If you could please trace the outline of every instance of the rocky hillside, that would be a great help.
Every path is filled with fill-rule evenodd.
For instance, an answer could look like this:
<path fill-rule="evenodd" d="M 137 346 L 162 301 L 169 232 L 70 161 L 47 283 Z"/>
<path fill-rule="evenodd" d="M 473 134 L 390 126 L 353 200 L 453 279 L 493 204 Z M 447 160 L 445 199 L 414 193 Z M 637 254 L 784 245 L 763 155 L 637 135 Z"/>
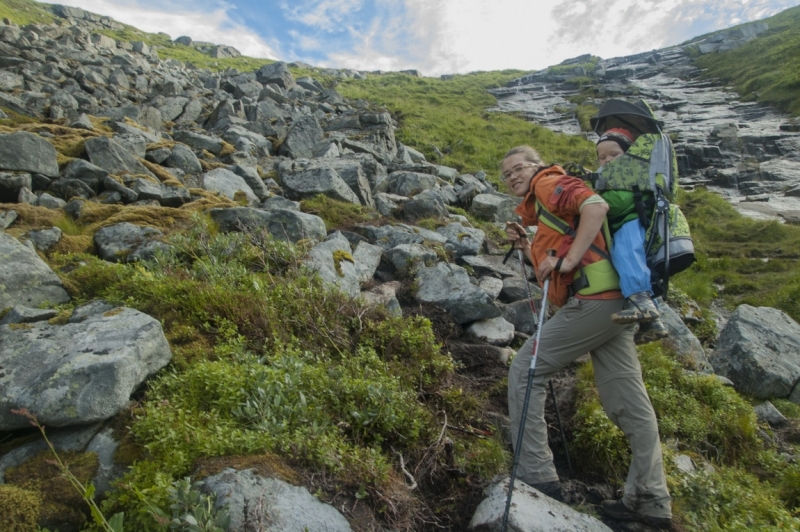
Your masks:
<path fill-rule="evenodd" d="M 162 56 L 147 40 L 112 39 L 107 31 L 129 31 L 106 17 L 54 5 L 49 23 L 0 25 L 0 435 L 0 528 L 15 530 L 179 530 L 436 530 L 495 529 L 502 515 L 503 478 L 509 466 L 505 396 L 506 365 L 516 346 L 534 332 L 528 289 L 539 299 L 529 266 L 504 261 L 503 223 L 514 219 L 515 199 L 500 192 L 483 170 L 469 173 L 433 162 L 397 137 L 403 117 L 366 99 L 346 100 L 329 80 L 377 75 L 314 71 L 306 65 L 263 64 L 252 70 L 209 70 Z M 799 415 L 800 325 L 778 309 L 743 305 L 727 318 L 723 331 L 704 346 L 694 333 L 706 314 L 678 291 L 664 312 L 671 339 L 642 350 L 644 371 L 660 421 L 678 526 L 697 528 L 797 528 Z M 556 393 L 575 470 L 568 471 L 562 450 L 556 450 L 569 495 L 563 505 L 522 487 L 512 521 L 518 529 L 642 530 L 598 518 L 593 505 L 613 496 L 628 457 L 624 438 L 601 413 L 586 361 L 560 374 Z M 683 164 L 703 181 L 737 168 L 736 185 L 755 180 L 737 170 L 754 148 L 731 149 L 744 138 L 738 126 L 719 129 L 719 121 L 678 132 Z M 555 96 L 550 72 L 528 77 L 497 93 L 499 109 L 528 104 L 540 92 L 567 125 L 573 111 L 563 111 L 581 83 L 560 78 Z M 795 146 L 796 134 L 759 129 L 758 171 L 796 163 L 779 146 Z M 614 78 L 610 64 L 589 58 L 596 91 L 631 95 L 638 83 L 668 75 L 668 67 L 645 79 Z M 692 68 L 685 53 L 663 51 L 661 66 Z M 665 117 L 696 113 L 701 103 L 684 98 Z M 692 156 L 694 147 L 718 136 L 731 142 Z M 782 118 L 751 112 L 769 128 Z M 622 65 L 640 65 L 641 58 L 616 60 Z M 564 444 L 554 423 L 553 447 Z M 562 156 L 583 140 L 568 140 Z M 203 44 L 192 52 L 215 53 Z"/>

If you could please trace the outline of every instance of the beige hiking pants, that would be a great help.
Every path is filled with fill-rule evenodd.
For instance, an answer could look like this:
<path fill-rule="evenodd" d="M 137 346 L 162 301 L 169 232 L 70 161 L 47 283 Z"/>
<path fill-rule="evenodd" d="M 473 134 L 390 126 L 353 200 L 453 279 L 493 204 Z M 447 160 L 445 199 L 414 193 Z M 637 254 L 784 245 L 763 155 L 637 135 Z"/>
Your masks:
<path fill-rule="evenodd" d="M 597 386 L 603 407 L 610 420 L 623 431 L 629 441 L 633 455 L 624 489 L 623 501 L 630 509 L 654 517 L 671 517 L 670 497 L 666 485 L 656 418 L 644 385 L 633 339 L 634 325 L 615 325 L 609 317 L 623 308 L 624 299 L 608 300 L 582 300 L 574 297 L 543 326 L 517 473 L 517 477 L 528 485 L 558 480 L 547 438 L 547 429 L 544 417 L 547 383 L 551 376 L 585 353 L 590 352 Z M 512 441 L 516 445 L 534 342 L 533 336 L 522 347 L 513 360 L 509 371 L 508 396 Z"/>

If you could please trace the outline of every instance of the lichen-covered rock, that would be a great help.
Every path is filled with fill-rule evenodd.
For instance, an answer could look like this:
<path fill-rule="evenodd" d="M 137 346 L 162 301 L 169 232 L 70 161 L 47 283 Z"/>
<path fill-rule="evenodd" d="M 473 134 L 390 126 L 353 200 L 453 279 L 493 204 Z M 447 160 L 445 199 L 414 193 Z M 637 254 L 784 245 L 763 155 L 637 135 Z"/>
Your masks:
<path fill-rule="evenodd" d="M 707 373 L 711 373 L 713 370 L 703 347 L 701 343 L 686 325 L 677 313 L 670 307 L 659 300 L 659 308 L 661 315 L 661 319 L 669 332 L 669 336 L 662 340 L 663 345 L 676 352 L 687 361 L 690 366 L 699 371 Z"/>
<path fill-rule="evenodd" d="M 70 298 L 57 275 L 44 263 L 34 251 L 7 234 L 0 232 L 0 309 L 21 305 L 31 307 L 35 307 L 44 303 L 59 304 L 67 302 Z"/>
<path fill-rule="evenodd" d="M 514 339 L 515 326 L 507 321 L 502 317 L 497 317 L 488 319 L 476 321 L 467 328 L 467 332 L 475 337 L 483 340 L 492 345 L 499 346 L 508 346 Z"/>
<path fill-rule="evenodd" d="M 443 227 L 438 228 L 436 232 L 446 237 L 445 248 L 451 251 L 456 259 L 466 255 L 478 255 L 483 246 L 485 239 L 485 234 L 482 230 L 471 227 L 466 227 L 459 222 L 455 222 Z"/>
<path fill-rule="evenodd" d="M 358 205 L 361 204 L 359 198 L 333 168 L 325 166 L 320 167 L 314 166 L 298 171 L 281 173 L 281 183 L 288 198 L 300 200 L 321 194 L 334 199 Z"/>
<path fill-rule="evenodd" d="M 290 128 L 285 141 L 281 146 L 280 154 L 295 159 L 313 157 L 313 151 L 315 146 L 323 140 L 324 133 L 317 118 L 313 115 L 304 115 L 294 122 Z"/>
<path fill-rule="evenodd" d="M 513 198 L 509 196 L 493 194 L 479 194 L 472 199 L 470 209 L 470 213 L 478 218 L 489 221 L 502 222 L 516 221 L 518 217 L 514 210 L 519 202 L 519 198 Z"/>
<path fill-rule="evenodd" d="M 252 190 L 242 177 L 225 168 L 217 168 L 199 176 L 199 182 L 201 187 L 210 192 L 216 192 L 232 200 L 239 199 L 239 195 L 251 206 L 260 204 L 259 200 Z"/>
<path fill-rule="evenodd" d="M 0 325 L 0 363 L 3 367 L 3 375 L 0 379 L 0 430 L 12 430 L 28 426 L 27 420 L 11 413 L 11 409 L 28 408 L 44 425 L 60 427 L 92 423 L 113 417 L 129 403 L 131 393 L 146 379 L 165 366 L 171 358 L 171 352 L 158 320 L 135 310 L 121 307 L 108 312 L 91 315 L 81 323 L 61 325 L 38 323 L 22 326 Z"/>
<path fill-rule="evenodd" d="M 305 488 L 294 486 L 275 478 L 267 478 L 256 475 L 252 470 L 238 471 L 229 468 L 216 475 L 204 479 L 203 492 L 216 494 L 215 508 L 218 510 L 227 506 L 231 519 L 228 531 L 233 532 L 245 532 L 251 530 L 260 530 L 264 532 L 283 532 L 296 531 L 319 532 L 351 532 L 352 530 L 347 520 L 332 506 L 322 502 L 308 492 Z"/>
<path fill-rule="evenodd" d="M 316 245 L 309 253 L 309 257 L 305 264 L 311 269 L 317 272 L 325 283 L 337 286 L 345 293 L 353 297 L 360 294 L 359 276 L 349 241 L 339 232 L 337 231 L 328 236 L 326 240 Z"/>

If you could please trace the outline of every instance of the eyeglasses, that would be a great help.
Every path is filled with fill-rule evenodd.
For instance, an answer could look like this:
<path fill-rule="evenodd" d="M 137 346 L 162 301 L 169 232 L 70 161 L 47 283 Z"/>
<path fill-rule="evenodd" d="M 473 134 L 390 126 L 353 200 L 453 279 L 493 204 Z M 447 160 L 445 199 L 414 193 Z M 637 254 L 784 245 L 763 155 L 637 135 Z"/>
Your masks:
<path fill-rule="evenodd" d="M 516 166 L 510 170 L 503 173 L 502 176 L 505 181 L 507 181 L 514 177 L 518 175 L 526 168 L 535 166 L 535 163 L 523 163 L 525 164 L 520 164 Z"/>

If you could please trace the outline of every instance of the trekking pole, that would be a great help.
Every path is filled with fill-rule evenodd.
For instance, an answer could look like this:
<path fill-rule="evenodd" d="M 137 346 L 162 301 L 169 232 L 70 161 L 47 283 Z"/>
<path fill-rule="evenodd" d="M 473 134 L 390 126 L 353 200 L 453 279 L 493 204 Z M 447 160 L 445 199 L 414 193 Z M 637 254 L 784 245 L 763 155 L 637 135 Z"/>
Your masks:
<path fill-rule="evenodd" d="M 572 476 L 573 471 L 563 424 L 561 418 L 555 393 L 552 380 L 549 384 L 552 399 L 563 444 L 569 472 Z M 525 281 L 531 309 L 535 326 L 538 328 L 539 321 L 537 317 L 534 300 L 528 280 L 525 266 L 523 253 L 521 249 L 517 248 L 523 278 Z M 508 260 L 514 248 L 513 246 L 506 255 L 504 262 Z"/>
<path fill-rule="evenodd" d="M 523 438 L 533 379 L 535 374 L 535 369 L 542 326 L 538 326 L 536 332 L 531 361 L 528 373 L 526 390 L 519 430 L 514 455 L 513 465 L 509 482 L 509 486 L 501 530 L 501 532 L 506 532 L 515 479 L 520 457 L 521 449 Z M 543 292 L 544 293 L 539 318 L 539 323 L 543 325 L 547 306 L 547 295 L 551 278 L 549 277 L 544 281 Z M 555 250 L 547 250 L 548 257 L 555 255 Z"/>

